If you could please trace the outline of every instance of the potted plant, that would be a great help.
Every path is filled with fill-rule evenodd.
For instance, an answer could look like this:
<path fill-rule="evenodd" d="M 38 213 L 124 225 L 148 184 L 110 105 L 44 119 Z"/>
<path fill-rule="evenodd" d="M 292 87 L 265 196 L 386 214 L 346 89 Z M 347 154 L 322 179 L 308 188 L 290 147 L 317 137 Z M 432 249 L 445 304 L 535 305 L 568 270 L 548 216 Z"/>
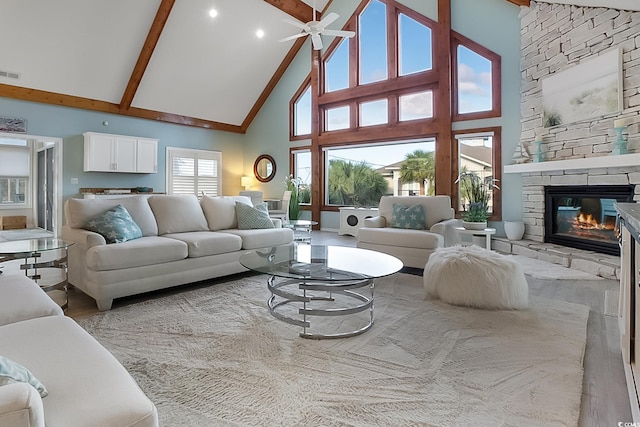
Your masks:
<path fill-rule="evenodd" d="M 288 191 L 291 191 L 291 197 L 289 203 L 289 213 L 288 218 L 291 220 L 297 220 L 300 214 L 299 197 L 299 187 L 302 181 L 298 178 L 294 178 L 292 173 L 285 178 L 285 185 Z"/>
<path fill-rule="evenodd" d="M 490 215 L 489 210 L 489 203 L 492 196 L 492 192 L 494 188 L 500 188 L 493 182 L 496 180 L 485 180 L 475 173 L 469 172 L 462 172 L 456 182 L 460 184 L 460 194 L 463 204 L 463 210 L 461 214 L 463 221 L 463 226 L 467 229 L 484 229 L 487 225 L 487 220 Z"/>

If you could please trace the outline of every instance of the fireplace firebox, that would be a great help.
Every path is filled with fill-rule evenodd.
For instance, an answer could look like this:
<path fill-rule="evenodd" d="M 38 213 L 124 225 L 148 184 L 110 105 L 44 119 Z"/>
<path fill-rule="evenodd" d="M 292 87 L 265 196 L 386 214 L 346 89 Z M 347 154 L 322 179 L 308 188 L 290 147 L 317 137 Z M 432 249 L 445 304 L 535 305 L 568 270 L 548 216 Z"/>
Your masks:
<path fill-rule="evenodd" d="M 613 205 L 616 202 L 632 202 L 634 187 L 630 185 L 606 185 L 588 186 L 545 186 L 545 212 L 544 216 L 545 230 L 545 242 L 619 256 L 620 252 L 615 230 L 617 214 Z"/>

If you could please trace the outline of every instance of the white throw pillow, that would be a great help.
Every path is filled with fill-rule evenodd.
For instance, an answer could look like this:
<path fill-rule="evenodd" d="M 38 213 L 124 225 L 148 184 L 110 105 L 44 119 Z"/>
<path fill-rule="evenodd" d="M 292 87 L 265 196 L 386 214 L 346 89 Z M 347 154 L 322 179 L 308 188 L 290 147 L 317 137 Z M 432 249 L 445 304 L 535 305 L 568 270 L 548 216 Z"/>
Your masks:
<path fill-rule="evenodd" d="M 197 231 L 208 231 L 207 221 L 195 195 L 163 195 L 149 197 L 149 203 L 156 219 L 158 227 L 158 234 L 162 235 L 170 233 L 175 233 Z"/>
<path fill-rule="evenodd" d="M 227 229 L 234 229 L 238 228 L 238 223 L 235 205 L 238 202 L 253 206 L 250 198 L 246 196 L 219 196 L 215 197 L 207 196 L 203 196 L 200 202 L 210 230 L 215 231 Z"/>

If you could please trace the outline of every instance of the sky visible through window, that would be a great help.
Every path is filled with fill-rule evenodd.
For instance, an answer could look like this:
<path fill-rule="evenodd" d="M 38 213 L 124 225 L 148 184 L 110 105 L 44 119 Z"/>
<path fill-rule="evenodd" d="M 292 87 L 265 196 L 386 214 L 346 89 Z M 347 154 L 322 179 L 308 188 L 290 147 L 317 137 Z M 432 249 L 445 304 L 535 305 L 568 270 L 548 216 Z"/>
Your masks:
<path fill-rule="evenodd" d="M 387 17 L 386 5 L 378 0 L 373 0 L 360 17 L 359 39 L 360 47 L 361 74 L 359 84 L 365 84 L 387 79 L 386 21 Z M 457 53 L 458 68 L 459 108 L 460 113 L 492 110 L 491 74 L 491 61 L 463 46 L 459 46 Z M 432 32 L 430 28 L 401 13 L 398 21 L 399 75 L 406 75 L 433 69 Z M 418 149 L 428 151 L 435 151 L 435 140 L 431 139 L 417 142 L 356 148 L 331 149 L 331 158 L 339 158 L 356 162 L 365 160 L 371 167 L 377 168 L 395 163 L 405 159 L 406 155 Z M 349 39 L 343 39 L 332 55 L 325 63 L 325 87 L 328 92 L 349 88 Z M 400 121 L 433 117 L 433 94 L 429 91 L 420 90 L 413 94 L 403 95 L 400 99 Z M 388 123 L 388 103 L 371 100 L 360 110 L 362 126 Z M 340 107 L 326 111 L 326 130 L 345 129 L 349 127 L 348 107 Z M 298 101 L 302 109 L 310 111 L 310 95 Z M 310 169 L 310 165 L 299 164 L 298 170 Z"/>

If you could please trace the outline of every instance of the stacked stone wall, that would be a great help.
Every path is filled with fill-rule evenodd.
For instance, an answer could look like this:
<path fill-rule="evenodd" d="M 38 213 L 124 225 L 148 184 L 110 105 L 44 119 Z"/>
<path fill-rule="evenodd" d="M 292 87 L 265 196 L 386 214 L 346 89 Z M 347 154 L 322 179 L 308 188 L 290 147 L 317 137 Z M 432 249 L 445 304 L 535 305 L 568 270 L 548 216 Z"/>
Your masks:
<path fill-rule="evenodd" d="M 630 154 L 640 152 L 640 12 L 635 12 L 599 7 L 580 7 L 571 5 L 553 4 L 533 0 L 529 8 L 521 7 L 521 143 L 532 157 L 536 149 L 533 141 L 540 138 L 544 161 L 584 158 L 610 155 L 616 137 L 612 121 L 622 118 L 627 119 L 629 124 L 625 133 Z M 542 82 L 547 77 L 576 65 L 614 47 L 622 48 L 623 102 L 623 112 L 550 128 L 543 128 Z M 544 186 L 555 185 L 603 185 L 640 184 L 640 165 L 636 167 L 591 169 L 526 173 L 522 175 L 523 197 L 523 215 L 526 226 L 525 239 L 544 242 Z M 635 200 L 640 200 L 637 185 Z"/>

